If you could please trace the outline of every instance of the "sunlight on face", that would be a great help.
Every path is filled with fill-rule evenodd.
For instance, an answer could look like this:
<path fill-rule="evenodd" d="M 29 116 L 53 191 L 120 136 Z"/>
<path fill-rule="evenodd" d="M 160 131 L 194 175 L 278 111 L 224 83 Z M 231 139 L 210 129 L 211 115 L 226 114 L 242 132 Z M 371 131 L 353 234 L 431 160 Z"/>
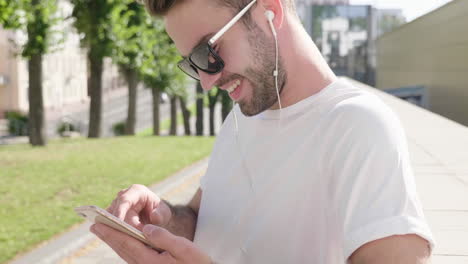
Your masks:
<path fill-rule="evenodd" d="M 273 38 L 269 37 L 255 24 L 250 25 L 248 29 L 239 21 L 234 27 L 222 36 L 219 42 L 220 55 L 226 63 L 220 78 L 216 83 L 221 85 L 238 78 L 243 81 L 242 90 L 243 96 L 238 103 L 243 113 L 248 116 L 252 116 L 272 107 L 277 101 L 276 89 L 274 85 L 274 79 L 272 75 L 275 65 L 275 48 Z M 221 29 L 234 15 L 230 9 L 213 4 L 213 0 L 189 0 L 174 7 L 165 17 L 166 29 L 169 35 L 174 41 L 177 48 L 183 56 L 188 55 L 197 44 L 201 38 L 207 34 L 215 33 Z M 278 81 L 280 89 L 284 84 L 286 76 L 281 66 Z M 282 65 L 281 58 L 279 64 Z"/>

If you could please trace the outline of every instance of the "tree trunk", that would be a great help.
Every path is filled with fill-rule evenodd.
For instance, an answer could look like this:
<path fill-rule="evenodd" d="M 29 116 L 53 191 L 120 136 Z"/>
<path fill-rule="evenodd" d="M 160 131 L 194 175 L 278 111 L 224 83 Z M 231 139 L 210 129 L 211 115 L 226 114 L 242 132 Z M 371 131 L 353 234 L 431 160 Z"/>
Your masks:
<path fill-rule="evenodd" d="M 160 90 L 157 88 L 152 88 L 153 106 L 153 135 L 158 136 L 160 135 Z"/>
<path fill-rule="evenodd" d="M 222 92 L 221 96 L 222 110 L 221 108 L 222 116 L 222 120 L 224 123 L 224 121 L 233 107 L 233 103 L 228 93 L 224 92 Z"/>
<path fill-rule="evenodd" d="M 179 101 L 182 112 L 183 118 L 184 127 L 184 131 L 186 136 L 190 136 L 191 135 L 190 122 L 190 112 L 187 107 L 186 104 L 185 98 L 184 98 L 181 96 L 179 96 Z"/>
<path fill-rule="evenodd" d="M 203 93 L 203 89 L 200 83 L 201 82 L 197 82 L 196 89 L 196 135 L 198 136 L 202 136 L 203 134 L 203 128 L 204 126 L 203 121 L 204 117 L 203 112 L 204 105 L 203 99 L 204 95 Z"/>
<path fill-rule="evenodd" d="M 170 126 L 169 135 L 175 136 L 177 131 L 177 97 L 175 96 L 170 96 Z"/>
<path fill-rule="evenodd" d="M 136 119 L 137 88 L 138 82 L 138 78 L 136 70 L 132 69 L 124 69 L 125 76 L 128 86 L 128 105 L 127 118 L 125 126 L 125 135 L 135 135 Z"/>
<path fill-rule="evenodd" d="M 210 105 L 209 110 L 209 128 L 210 136 L 215 136 L 215 131 L 214 116 L 215 112 L 214 114 L 215 107 Z"/>
<path fill-rule="evenodd" d="M 214 119 L 215 112 L 215 108 L 218 96 L 219 96 L 220 92 L 219 88 L 213 96 L 211 93 L 208 93 L 209 105 L 209 131 L 211 136 L 215 136 L 215 117 Z"/>
<path fill-rule="evenodd" d="M 103 62 L 103 58 L 99 56 L 93 56 L 92 49 L 88 53 L 88 57 L 90 64 L 90 78 L 89 82 L 90 102 L 89 121 L 89 125 L 88 138 L 96 138 L 100 137 L 101 129 L 102 105 L 102 80 Z M 90 48 L 93 49 L 93 47 Z"/>
<path fill-rule="evenodd" d="M 29 128 L 29 141 L 31 145 L 36 146 L 44 146 L 46 143 L 45 133 L 44 110 L 43 104 L 42 81 L 42 54 L 36 54 L 31 56 L 30 60 L 28 61 L 29 87 L 28 91 L 29 107 L 29 118 L 28 122 Z"/>

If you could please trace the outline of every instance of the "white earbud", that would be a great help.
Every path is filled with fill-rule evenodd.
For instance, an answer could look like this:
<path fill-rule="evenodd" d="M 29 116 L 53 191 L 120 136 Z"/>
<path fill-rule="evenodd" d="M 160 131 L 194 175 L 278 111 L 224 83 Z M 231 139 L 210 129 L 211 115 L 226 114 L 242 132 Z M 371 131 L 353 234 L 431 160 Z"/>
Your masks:
<path fill-rule="evenodd" d="M 264 14 L 267 19 L 275 41 L 276 54 L 275 59 L 275 70 L 273 71 L 273 75 L 275 79 L 275 85 L 277 93 L 278 102 L 280 110 L 280 120 L 281 118 L 281 108 L 282 110 L 281 100 L 279 95 L 278 82 L 278 45 L 277 34 L 273 24 L 273 20 L 275 16 L 274 12 L 270 10 L 266 10 Z"/>
<path fill-rule="evenodd" d="M 272 32 L 275 37 L 276 37 L 276 31 L 273 24 L 273 20 L 275 16 L 274 12 L 270 10 L 266 10 L 264 14 L 268 21 Z"/>
<path fill-rule="evenodd" d="M 264 14 L 268 21 L 272 21 L 273 20 L 275 15 L 274 16 L 274 12 L 270 10 L 266 10 Z"/>

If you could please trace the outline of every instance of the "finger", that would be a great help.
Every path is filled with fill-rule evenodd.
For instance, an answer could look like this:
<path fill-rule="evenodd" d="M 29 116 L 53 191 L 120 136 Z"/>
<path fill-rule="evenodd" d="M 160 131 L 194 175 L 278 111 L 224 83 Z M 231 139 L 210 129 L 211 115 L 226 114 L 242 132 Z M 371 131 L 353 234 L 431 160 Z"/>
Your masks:
<path fill-rule="evenodd" d="M 114 211 L 117 203 L 120 198 L 128 189 L 127 187 L 127 189 L 123 189 L 118 192 L 115 199 L 112 201 L 111 205 L 107 208 L 106 209 L 109 213 L 114 214 Z"/>
<path fill-rule="evenodd" d="M 124 220 L 127 213 L 129 209 L 137 205 L 138 205 L 139 196 L 139 192 L 137 186 L 138 185 L 133 185 L 132 187 L 122 190 L 118 193 L 118 198 L 114 200 L 116 201 L 115 205 L 113 209 L 113 214 L 117 217 L 122 220 Z M 141 210 L 141 208 L 132 208 L 135 209 L 139 214 Z"/>
<path fill-rule="evenodd" d="M 113 214 L 113 213 L 116 203 L 117 198 L 113 200 L 109 206 L 109 207 L 106 208 L 106 209 L 109 213 Z"/>
<path fill-rule="evenodd" d="M 119 203 L 114 210 L 114 215 L 120 219 L 123 220 L 125 219 L 127 213 L 131 207 L 132 207 L 133 203 L 127 200 Z"/>
<path fill-rule="evenodd" d="M 168 256 L 162 256 L 157 252 L 151 249 L 139 241 L 128 235 L 102 224 L 95 224 L 89 229 L 97 236 L 108 245 L 122 258 L 129 263 L 148 263 L 149 261 L 156 262 L 160 261 L 162 258 L 167 259 Z"/>
<path fill-rule="evenodd" d="M 189 241 L 181 237 L 175 236 L 165 229 L 154 225 L 145 225 L 143 228 L 143 232 L 146 238 L 150 241 L 152 245 L 161 249 L 167 251 L 176 258 L 180 258 L 177 256 L 183 256 L 184 251 L 185 253 L 188 246 L 187 242 Z"/>
<path fill-rule="evenodd" d="M 117 195 L 118 196 L 122 195 L 123 194 L 128 190 L 129 190 L 129 188 L 125 188 L 125 189 L 120 190 Z"/>

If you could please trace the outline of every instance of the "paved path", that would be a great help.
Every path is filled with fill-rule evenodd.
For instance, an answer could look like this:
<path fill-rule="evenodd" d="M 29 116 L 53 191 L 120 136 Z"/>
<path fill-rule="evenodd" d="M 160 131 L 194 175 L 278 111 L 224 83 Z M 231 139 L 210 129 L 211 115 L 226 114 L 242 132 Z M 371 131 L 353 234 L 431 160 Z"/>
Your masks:
<path fill-rule="evenodd" d="M 112 126 L 116 123 L 125 120 L 127 113 L 127 101 L 128 99 L 126 89 L 121 89 L 118 91 L 113 92 L 103 99 L 103 108 L 101 137 L 109 137 L 113 136 Z M 82 137 L 87 135 L 89 112 L 89 102 L 85 104 L 76 104 L 67 108 L 67 111 L 57 110 L 49 110 L 46 115 L 47 117 L 47 136 L 49 139 L 59 137 L 56 130 L 57 127 L 64 117 L 73 120 L 73 123 L 80 124 Z M 140 132 L 152 126 L 152 97 L 150 89 L 140 88 L 138 93 L 136 133 Z M 0 145 L 28 143 L 29 141 L 28 136 L 3 136 L 0 133 Z M 165 120 L 170 118 L 170 104 L 168 102 L 160 104 L 160 121 Z M 217 102 L 215 110 L 215 133 L 219 131 L 221 124 L 221 104 Z M 204 129 L 203 134 L 209 136 L 209 110 L 206 106 L 204 109 Z M 190 121 L 192 134 L 195 134 L 195 115 L 191 115 Z M 177 126 L 177 135 L 184 135 L 184 130 L 183 126 Z M 169 131 L 161 131 L 161 135 L 167 135 Z M 191 86 L 188 91 L 195 90 Z M 190 98 L 195 95 L 190 95 L 189 100 L 194 100 Z M 180 113 L 180 109 L 178 105 L 178 113 Z M 0 120 L 0 122 L 6 122 L 6 120 Z M 0 124 L 1 127 L 7 124 Z"/>
<path fill-rule="evenodd" d="M 112 126 L 118 122 L 125 121 L 127 115 L 128 101 L 128 91 L 125 87 L 116 91 L 112 92 L 103 99 L 102 108 L 102 113 L 101 136 L 105 137 L 114 136 Z M 73 121 L 71 122 L 80 124 L 82 135 L 87 135 L 89 119 L 89 101 L 85 104 L 83 104 L 67 111 L 58 110 L 54 111 L 49 111 L 47 114 L 47 136 L 51 138 L 59 136 L 56 131 L 63 118 L 68 118 Z M 141 87 L 138 89 L 137 96 L 136 131 L 140 131 L 148 127 L 152 127 L 152 97 L 151 90 Z M 160 105 L 161 117 L 165 118 L 169 116 L 169 103 L 165 103 Z"/>
<path fill-rule="evenodd" d="M 56 129 L 65 119 L 80 127 L 80 132 L 82 136 L 86 136 L 89 124 L 89 102 L 83 103 L 77 103 L 67 106 L 62 109 L 47 109 L 45 114 L 46 122 L 46 135 L 48 139 L 59 137 Z M 107 137 L 114 136 L 112 128 L 115 123 L 125 121 L 127 115 L 128 103 L 127 89 L 123 88 L 118 90 L 110 92 L 103 98 L 102 111 L 101 137 Z M 139 88 L 137 95 L 136 131 L 138 132 L 152 126 L 152 95 L 150 89 Z M 28 137 L 24 136 L 18 137 L 8 136 L 0 134 L 0 145 L 5 144 L 9 144 L 28 143 Z M 162 103 L 160 106 L 160 112 L 161 120 L 169 118 L 169 103 Z M 0 121 L 7 122 L 5 119 Z"/>

